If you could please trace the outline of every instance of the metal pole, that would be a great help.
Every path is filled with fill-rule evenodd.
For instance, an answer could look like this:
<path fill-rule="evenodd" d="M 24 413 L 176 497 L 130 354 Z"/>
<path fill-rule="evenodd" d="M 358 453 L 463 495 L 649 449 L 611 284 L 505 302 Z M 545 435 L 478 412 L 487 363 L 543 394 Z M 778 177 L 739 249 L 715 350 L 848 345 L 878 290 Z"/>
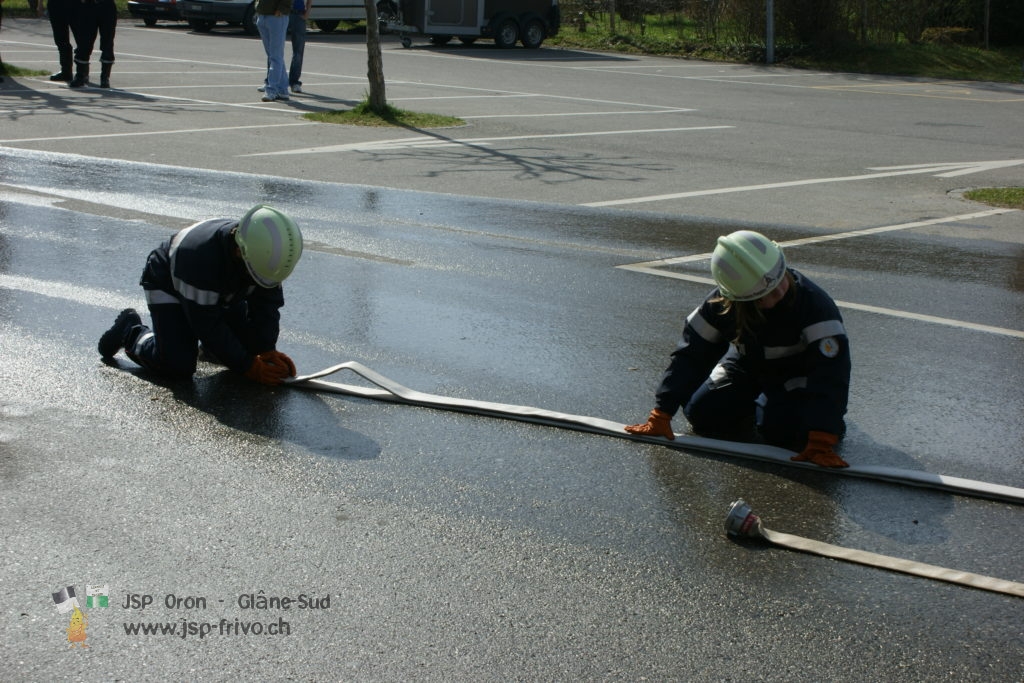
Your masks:
<path fill-rule="evenodd" d="M 766 0 L 766 64 L 774 64 L 774 0 Z"/>
<path fill-rule="evenodd" d="M 990 49 L 989 33 L 990 27 L 990 0 L 986 0 L 984 8 L 984 45 L 986 51 Z"/>

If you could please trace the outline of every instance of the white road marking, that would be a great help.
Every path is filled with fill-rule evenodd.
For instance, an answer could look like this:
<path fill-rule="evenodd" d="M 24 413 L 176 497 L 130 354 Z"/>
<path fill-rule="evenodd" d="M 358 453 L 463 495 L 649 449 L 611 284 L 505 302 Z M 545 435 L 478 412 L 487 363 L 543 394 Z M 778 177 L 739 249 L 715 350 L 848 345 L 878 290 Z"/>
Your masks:
<path fill-rule="evenodd" d="M 21 291 L 49 297 L 62 299 L 89 306 L 97 306 L 115 310 L 120 310 L 131 307 L 143 310 L 147 307 L 141 294 L 130 297 L 111 291 L 85 287 L 76 283 L 43 280 L 27 277 L 0 273 L 0 288 Z"/>
<path fill-rule="evenodd" d="M 315 122 L 297 122 L 299 123 L 268 124 L 241 126 L 232 126 L 208 128 L 182 129 L 154 131 L 115 133 L 111 133 L 88 135 L 77 135 L 0 140 L 0 143 L 17 143 L 47 141 L 56 141 L 69 139 L 74 140 L 161 135 L 177 135 L 185 133 L 192 133 L 215 132 L 229 130 L 260 129 L 278 127 L 317 125 Z"/>
<path fill-rule="evenodd" d="M 885 171 L 877 173 L 848 176 L 808 179 L 684 192 L 585 203 L 581 206 L 600 207 L 624 205 L 712 195 L 832 183 L 875 179 L 905 175 L 926 174 L 932 173 L 939 177 L 950 177 L 1024 164 L 1024 158 L 1011 160 L 928 164 L 868 169 Z"/>
<path fill-rule="evenodd" d="M 1015 159 L 1013 160 L 1003 160 L 979 162 L 966 162 L 960 165 L 952 164 L 953 170 L 936 174 L 936 177 L 942 177 L 947 178 L 1024 164 L 1024 159 Z M 943 164 L 919 164 L 915 165 L 892 166 L 886 167 L 872 167 L 867 170 L 882 171 L 897 171 L 919 169 L 924 173 L 929 173 L 935 166 L 943 166 Z"/>
<path fill-rule="evenodd" d="M 1017 212 L 1015 209 L 993 209 L 984 211 L 941 218 L 812 237 L 780 242 L 780 246 L 787 248 L 900 230 Z M 987 325 L 894 309 L 837 300 L 836 304 L 843 308 L 965 329 L 1024 339 L 1024 331 Z M 714 279 L 705 276 L 662 270 L 664 266 L 707 260 L 712 256 L 711 252 L 616 266 L 620 269 L 638 273 L 699 283 L 715 286 Z"/>
<path fill-rule="evenodd" d="M 618 115 L 627 115 L 631 116 L 657 114 L 680 113 L 686 113 L 695 111 L 697 110 L 685 108 L 671 109 L 645 111 L 599 111 L 577 112 L 544 113 L 528 114 L 504 114 L 482 115 L 463 115 L 458 118 L 477 120 L 477 119 L 500 118 L 504 119 L 517 118 L 543 118 L 566 117 L 593 116 Z"/>
<path fill-rule="evenodd" d="M 779 242 L 782 247 L 800 246 L 881 233 L 909 229 L 917 227 L 975 219 L 1015 212 L 1016 209 L 997 208 L 948 217 L 925 220 L 830 234 Z M 632 265 L 655 266 L 662 266 L 711 259 L 711 252 L 703 254 L 699 254 L 657 260 Z M 618 266 L 622 268 L 631 269 L 631 266 Z"/>
<path fill-rule="evenodd" d="M 483 138 L 442 139 L 428 138 L 422 136 L 317 147 L 248 154 L 239 156 L 248 157 L 303 154 L 331 153 L 347 151 L 377 151 L 390 149 L 450 145 L 487 145 L 501 141 L 580 137 L 615 135 L 623 135 L 711 130 L 733 128 L 733 126 L 699 126 L 674 128 L 629 130 L 595 131 L 575 133 L 545 134 Z"/>

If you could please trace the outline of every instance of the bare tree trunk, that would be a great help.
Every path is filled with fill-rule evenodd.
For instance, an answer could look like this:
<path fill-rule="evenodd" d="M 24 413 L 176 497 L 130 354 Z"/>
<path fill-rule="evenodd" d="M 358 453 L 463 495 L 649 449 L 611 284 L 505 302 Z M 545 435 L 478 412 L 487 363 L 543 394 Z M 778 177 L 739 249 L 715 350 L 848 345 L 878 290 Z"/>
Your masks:
<path fill-rule="evenodd" d="M 368 71 L 369 89 L 368 104 L 371 110 L 378 114 L 383 114 L 387 107 L 382 60 L 378 17 L 376 7 L 376 0 L 364 0 L 366 12 L 366 37 L 368 57 Z"/>

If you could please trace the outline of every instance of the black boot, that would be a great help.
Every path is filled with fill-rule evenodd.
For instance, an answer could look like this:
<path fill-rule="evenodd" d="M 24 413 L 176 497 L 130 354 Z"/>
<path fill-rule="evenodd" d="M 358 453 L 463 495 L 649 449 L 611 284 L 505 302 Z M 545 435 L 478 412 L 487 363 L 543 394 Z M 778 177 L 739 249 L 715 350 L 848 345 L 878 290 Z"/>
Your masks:
<path fill-rule="evenodd" d="M 59 54 L 60 66 L 60 71 L 53 74 L 49 77 L 49 81 L 68 82 L 72 80 L 72 67 L 73 63 L 72 54 Z"/>
<path fill-rule="evenodd" d="M 110 88 L 110 75 L 112 67 L 112 63 L 101 63 L 101 73 L 100 88 Z"/>
<path fill-rule="evenodd" d="M 88 63 L 83 64 L 76 62 L 76 72 L 74 78 L 69 82 L 69 87 L 74 88 L 78 88 L 83 87 L 88 84 L 88 80 L 90 68 Z"/>
<path fill-rule="evenodd" d="M 102 358 L 110 360 L 118 351 L 126 346 L 129 336 L 136 327 L 142 324 L 141 317 L 134 309 L 128 308 L 120 312 L 111 328 L 104 332 L 98 343 L 98 350 Z"/>

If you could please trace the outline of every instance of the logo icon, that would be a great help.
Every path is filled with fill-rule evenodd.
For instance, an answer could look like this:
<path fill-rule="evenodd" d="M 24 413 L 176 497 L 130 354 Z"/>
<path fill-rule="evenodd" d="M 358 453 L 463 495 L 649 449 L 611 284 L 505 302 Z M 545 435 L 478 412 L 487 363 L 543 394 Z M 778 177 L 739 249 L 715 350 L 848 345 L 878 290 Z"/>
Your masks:
<path fill-rule="evenodd" d="M 73 649 L 78 645 L 82 649 L 88 648 L 86 642 L 86 629 L 88 620 L 84 613 L 76 605 L 73 610 L 69 626 L 66 630 L 67 634 L 67 639 L 70 644 L 70 648 Z"/>
<path fill-rule="evenodd" d="M 84 649 L 90 647 L 86 644 L 88 619 L 82 609 L 76 594 L 75 586 L 69 585 L 59 591 L 51 594 L 58 613 L 63 615 L 71 613 L 70 622 L 65 630 L 71 650 L 77 647 Z M 106 608 L 109 604 L 109 585 L 105 584 L 101 586 L 86 585 L 86 602 L 87 608 Z"/>
<path fill-rule="evenodd" d="M 67 586 L 61 590 L 52 594 L 53 600 L 59 613 L 66 614 L 74 609 L 78 609 L 80 605 L 77 599 L 74 586 Z"/>
<path fill-rule="evenodd" d="M 86 605 L 88 609 L 97 608 L 105 608 L 109 606 L 108 594 L 109 592 L 109 586 L 105 584 L 102 586 L 95 586 L 87 585 L 86 596 Z"/>

